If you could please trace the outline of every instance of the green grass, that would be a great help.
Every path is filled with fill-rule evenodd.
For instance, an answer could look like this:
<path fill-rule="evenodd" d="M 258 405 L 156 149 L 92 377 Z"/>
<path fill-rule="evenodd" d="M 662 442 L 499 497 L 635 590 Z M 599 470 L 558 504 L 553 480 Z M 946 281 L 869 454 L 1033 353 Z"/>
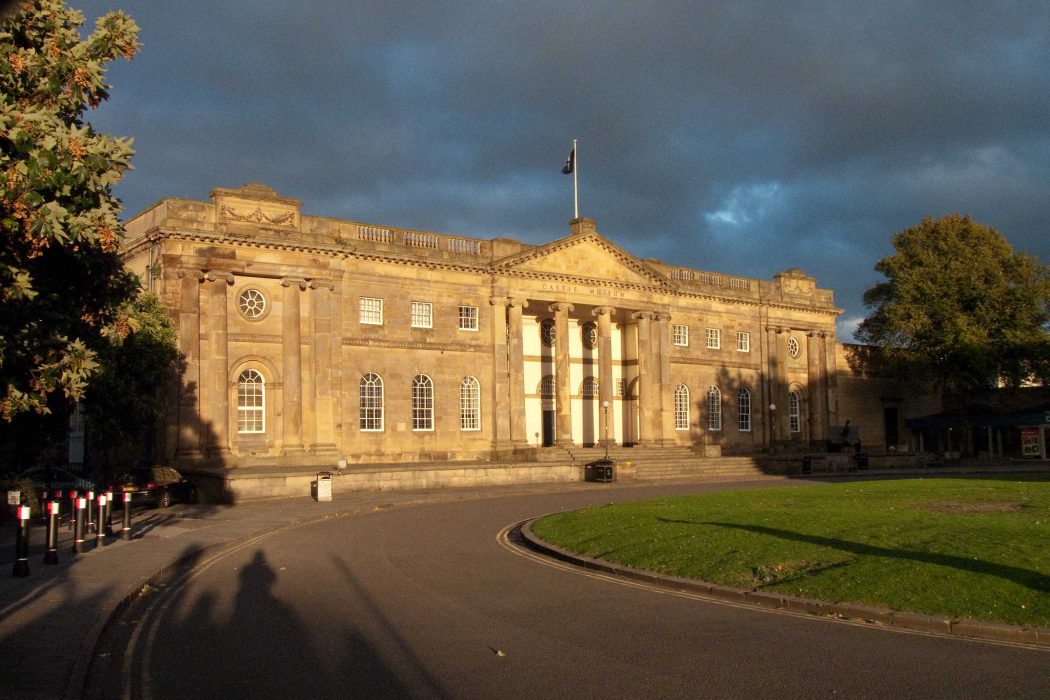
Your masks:
<path fill-rule="evenodd" d="M 565 549 L 633 567 L 750 589 L 754 588 L 837 602 L 853 602 L 921 613 L 1050 627 L 1050 480 L 1044 475 L 984 478 L 916 479 L 711 493 L 614 505 L 553 515 L 534 523 L 533 530 L 542 539 Z"/>

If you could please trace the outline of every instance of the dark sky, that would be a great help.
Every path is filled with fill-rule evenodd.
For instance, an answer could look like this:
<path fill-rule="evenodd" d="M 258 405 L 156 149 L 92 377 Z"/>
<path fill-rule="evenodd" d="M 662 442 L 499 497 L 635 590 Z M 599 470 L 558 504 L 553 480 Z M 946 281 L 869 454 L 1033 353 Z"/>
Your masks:
<path fill-rule="evenodd" d="M 960 212 L 1001 231 L 1014 246 L 1050 263 L 1050 3 L 1017 1 L 813 2 L 551 2 L 243 1 L 71 0 L 92 22 L 106 9 L 124 9 L 142 26 L 140 56 L 111 66 L 112 99 L 89 117 L 98 130 L 135 139 L 135 168 L 116 189 L 129 216 L 169 195 L 205 200 L 210 189 L 260 181 L 303 201 L 304 213 L 486 238 L 509 236 L 537 244 L 565 235 L 572 212 L 572 178 L 559 173 L 573 138 L 579 139 L 580 214 L 597 220 L 599 232 L 638 256 L 734 275 L 763 278 L 799 266 L 837 294 L 842 340 L 861 316 L 863 291 L 879 280 L 873 264 L 891 251 L 890 235 L 927 217 Z"/>

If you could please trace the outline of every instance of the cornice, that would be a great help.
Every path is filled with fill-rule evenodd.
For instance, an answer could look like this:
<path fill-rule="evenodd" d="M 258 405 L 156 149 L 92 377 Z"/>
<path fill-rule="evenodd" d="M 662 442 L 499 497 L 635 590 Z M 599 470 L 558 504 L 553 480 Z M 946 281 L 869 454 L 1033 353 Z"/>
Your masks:
<path fill-rule="evenodd" d="M 714 359 L 674 356 L 670 356 L 670 363 L 680 365 L 702 366 L 720 368 L 726 368 L 741 369 L 759 371 L 761 367 L 760 362 L 733 361 Z"/>
<path fill-rule="evenodd" d="M 342 345 L 348 347 L 370 347 L 396 349 L 423 350 L 470 353 L 482 352 L 491 350 L 490 346 L 480 346 L 457 343 L 431 343 L 407 341 L 396 341 L 380 339 L 362 338 L 351 338 L 343 337 Z"/>

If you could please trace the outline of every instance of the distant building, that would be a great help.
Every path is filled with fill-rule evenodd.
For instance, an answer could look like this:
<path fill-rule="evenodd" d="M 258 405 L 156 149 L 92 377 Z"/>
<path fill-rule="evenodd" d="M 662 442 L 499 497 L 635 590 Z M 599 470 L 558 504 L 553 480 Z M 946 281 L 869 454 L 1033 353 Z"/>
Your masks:
<path fill-rule="evenodd" d="M 592 219 L 573 219 L 567 235 L 539 247 L 504 238 L 481 240 L 303 215 L 298 201 L 259 185 L 213 190 L 210 203 L 166 198 L 127 223 L 127 265 L 145 278 L 173 314 L 186 364 L 181 387 L 173 394 L 161 451 L 175 464 L 224 469 L 360 464 L 520 457 L 548 446 L 595 445 L 605 439 L 628 445 L 719 445 L 724 453 L 753 454 L 775 443 L 823 444 L 832 428 L 850 418 L 867 444 L 906 443 L 902 398 L 870 391 L 864 380 L 851 378 L 836 340 L 834 295 L 798 269 L 787 269 L 770 281 L 727 276 L 636 258 L 599 234 Z"/>

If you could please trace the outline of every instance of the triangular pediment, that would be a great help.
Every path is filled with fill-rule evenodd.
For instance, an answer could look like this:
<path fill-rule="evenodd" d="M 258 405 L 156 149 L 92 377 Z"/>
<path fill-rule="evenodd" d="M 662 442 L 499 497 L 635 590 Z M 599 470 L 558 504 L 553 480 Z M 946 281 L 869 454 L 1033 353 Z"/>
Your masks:
<path fill-rule="evenodd" d="M 496 268 L 620 284 L 648 286 L 673 286 L 665 276 L 596 233 L 567 237 L 509 257 L 497 262 Z"/>

